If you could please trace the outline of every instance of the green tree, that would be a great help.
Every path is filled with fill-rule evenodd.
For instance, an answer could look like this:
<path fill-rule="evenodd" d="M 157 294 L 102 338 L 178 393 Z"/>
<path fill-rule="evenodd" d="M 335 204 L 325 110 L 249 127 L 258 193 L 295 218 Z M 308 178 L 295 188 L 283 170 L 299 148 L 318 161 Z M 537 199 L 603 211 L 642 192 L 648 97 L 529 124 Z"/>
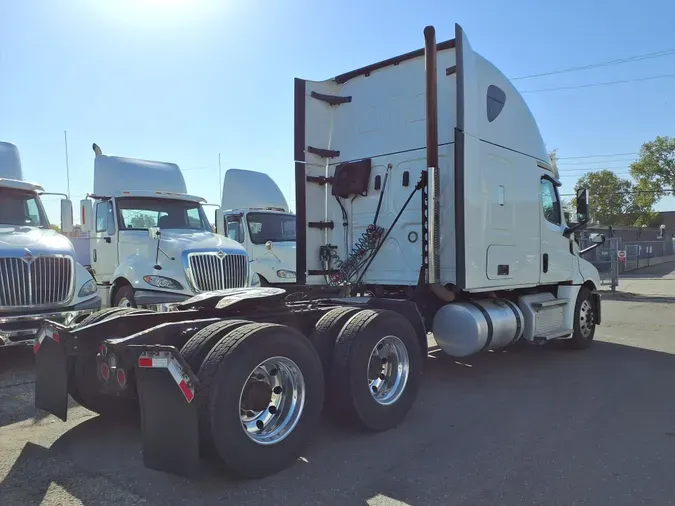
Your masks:
<path fill-rule="evenodd" d="M 133 228 L 148 228 L 156 226 L 155 221 L 152 217 L 146 214 L 140 214 L 140 213 L 130 218 L 129 226 Z"/>
<path fill-rule="evenodd" d="M 640 200 L 648 201 L 651 199 L 655 202 L 665 194 L 664 189 L 672 189 L 675 185 L 675 138 L 657 136 L 655 140 L 643 144 L 637 161 L 630 165 L 630 175 L 636 180 L 641 191 Z"/>
<path fill-rule="evenodd" d="M 640 183 L 634 184 L 629 180 L 620 177 L 610 170 L 604 169 L 598 171 L 590 172 L 581 177 L 575 185 L 575 192 L 582 188 L 588 188 L 590 195 L 590 211 L 592 220 L 602 225 L 623 226 L 630 226 L 653 225 L 658 216 L 653 210 L 654 199 L 653 194 L 640 192 L 644 185 Z M 573 205 L 576 206 L 576 199 L 573 199 Z"/>

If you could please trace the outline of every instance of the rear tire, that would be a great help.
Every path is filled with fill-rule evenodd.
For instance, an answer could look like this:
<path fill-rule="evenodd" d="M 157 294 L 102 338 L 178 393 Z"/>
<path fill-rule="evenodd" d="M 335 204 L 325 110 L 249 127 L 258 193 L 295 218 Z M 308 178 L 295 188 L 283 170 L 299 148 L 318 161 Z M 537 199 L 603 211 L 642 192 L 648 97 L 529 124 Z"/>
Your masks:
<path fill-rule="evenodd" d="M 290 327 L 273 324 L 250 323 L 233 330 L 219 341 L 204 360 L 198 375 L 201 387 L 198 394 L 200 436 L 203 452 L 211 456 L 218 456 L 224 469 L 230 473 L 245 478 L 259 478 L 276 473 L 292 465 L 298 458 L 316 430 L 320 419 L 324 392 L 322 367 L 316 351 L 305 337 Z"/>
<path fill-rule="evenodd" d="M 109 307 L 95 312 L 88 315 L 76 325 L 73 327 L 76 328 L 83 327 L 103 320 L 114 316 L 117 312 L 128 310 L 128 308 L 116 307 Z"/>
<path fill-rule="evenodd" d="M 321 317 L 316 324 L 309 339 L 317 351 L 322 363 L 325 377 L 328 377 L 332 366 L 333 355 L 336 341 L 340 332 L 350 318 L 360 311 L 360 308 L 348 307 L 340 307 L 329 310 Z"/>
<path fill-rule="evenodd" d="M 408 320 L 398 313 L 388 310 L 363 310 L 349 320 L 341 331 L 336 343 L 330 381 L 329 396 L 333 413 L 336 417 L 371 431 L 384 431 L 398 426 L 405 418 L 417 396 L 423 368 L 423 359 L 416 333 Z"/>
<path fill-rule="evenodd" d="M 582 286 L 579 292 L 575 306 L 573 329 L 574 330 L 572 338 L 564 341 L 566 347 L 577 350 L 586 349 L 590 347 L 593 341 L 596 329 L 595 310 L 592 294 L 588 287 Z"/>
<path fill-rule="evenodd" d="M 69 383 L 69 395 L 81 406 L 102 416 L 113 418 L 126 418 L 138 416 L 138 403 L 133 399 L 101 394 L 98 389 L 99 383 L 97 373 L 97 363 L 94 356 L 86 355 L 76 355 L 73 360 L 71 376 Z M 100 322 L 118 316 L 132 314 L 151 313 L 149 310 L 114 307 L 102 310 L 92 314 L 80 323 L 80 327 Z"/>
<path fill-rule="evenodd" d="M 211 350 L 218 342 L 222 338 L 230 332 L 243 325 L 251 323 L 250 321 L 240 320 L 228 320 L 212 324 L 200 330 L 185 343 L 181 349 L 180 353 L 189 365 L 194 373 L 197 374 L 204 360 Z"/>

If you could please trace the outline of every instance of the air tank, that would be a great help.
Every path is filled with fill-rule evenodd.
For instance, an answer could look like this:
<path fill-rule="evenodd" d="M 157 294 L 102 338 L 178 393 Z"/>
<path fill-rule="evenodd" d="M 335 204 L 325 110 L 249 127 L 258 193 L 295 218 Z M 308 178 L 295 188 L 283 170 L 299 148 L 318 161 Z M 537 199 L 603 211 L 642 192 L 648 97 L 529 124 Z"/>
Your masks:
<path fill-rule="evenodd" d="M 467 302 L 451 303 L 444 306 L 436 313 L 432 325 L 432 329 L 435 340 L 444 353 L 454 357 L 465 357 L 486 350 L 493 350 L 503 348 L 517 341 L 523 335 L 523 314 L 516 304 L 506 299 L 485 299 Z"/>

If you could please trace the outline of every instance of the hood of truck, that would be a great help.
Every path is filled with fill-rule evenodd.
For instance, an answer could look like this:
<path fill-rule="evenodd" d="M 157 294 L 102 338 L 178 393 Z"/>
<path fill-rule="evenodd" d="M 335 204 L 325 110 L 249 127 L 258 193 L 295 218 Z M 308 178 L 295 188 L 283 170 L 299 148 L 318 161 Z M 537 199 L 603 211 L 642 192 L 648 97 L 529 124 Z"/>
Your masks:
<path fill-rule="evenodd" d="M 161 230 L 161 243 L 160 247 L 167 252 L 171 251 L 171 255 L 179 258 L 183 251 L 190 250 L 216 250 L 220 249 L 229 253 L 237 253 L 246 254 L 245 248 L 239 243 L 224 236 L 208 232 L 181 230 Z M 153 247 L 156 245 L 153 240 Z"/>
<path fill-rule="evenodd" d="M 0 256 L 23 256 L 23 250 L 29 250 L 32 255 L 49 254 L 63 254 L 74 255 L 74 249 L 72 244 L 68 238 L 51 229 L 43 229 L 32 227 L 6 225 L 0 224 Z"/>
<path fill-rule="evenodd" d="M 251 261 L 266 261 L 273 260 L 283 264 L 282 268 L 290 270 L 295 270 L 296 249 L 296 243 L 292 241 L 287 241 L 283 242 L 273 242 L 271 251 L 266 249 L 265 245 L 255 245 L 252 252 L 251 257 Z"/>

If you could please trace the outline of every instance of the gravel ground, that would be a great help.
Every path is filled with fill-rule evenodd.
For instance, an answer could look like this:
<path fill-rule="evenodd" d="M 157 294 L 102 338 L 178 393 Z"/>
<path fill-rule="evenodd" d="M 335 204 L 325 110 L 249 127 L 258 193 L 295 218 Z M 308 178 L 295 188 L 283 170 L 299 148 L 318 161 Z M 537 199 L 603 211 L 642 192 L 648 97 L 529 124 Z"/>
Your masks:
<path fill-rule="evenodd" d="M 359 434 L 326 422 L 307 454 L 294 467 L 265 480 L 239 482 L 228 480 L 206 466 L 201 481 L 192 481 L 143 468 L 140 450 L 140 432 L 132 426 L 108 423 L 72 402 L 67 423 L 36 413 L 33 407 L 32 356 L 29 350 L 1 350 L 0 361 L 0 505 L 69 504 L 229 504 L 246 505 L 278 503 L 297 505 L 501 504 L 592 505 L 675 504 L 675 398 L 672 393 L 675 376 L 675 321 L 672 317 L 675 299 L 675 276 L 670 265 L 630 279 L 631 294 L 609 294 L 603 308 L 603 324 L 596 335 L 598 343 L 584 352 L 531 348 L 516 352 L 487 353 L 461 362 L 435 353 L 430 360 L 418 401 L 401 428 L 382 434 Z"/>

